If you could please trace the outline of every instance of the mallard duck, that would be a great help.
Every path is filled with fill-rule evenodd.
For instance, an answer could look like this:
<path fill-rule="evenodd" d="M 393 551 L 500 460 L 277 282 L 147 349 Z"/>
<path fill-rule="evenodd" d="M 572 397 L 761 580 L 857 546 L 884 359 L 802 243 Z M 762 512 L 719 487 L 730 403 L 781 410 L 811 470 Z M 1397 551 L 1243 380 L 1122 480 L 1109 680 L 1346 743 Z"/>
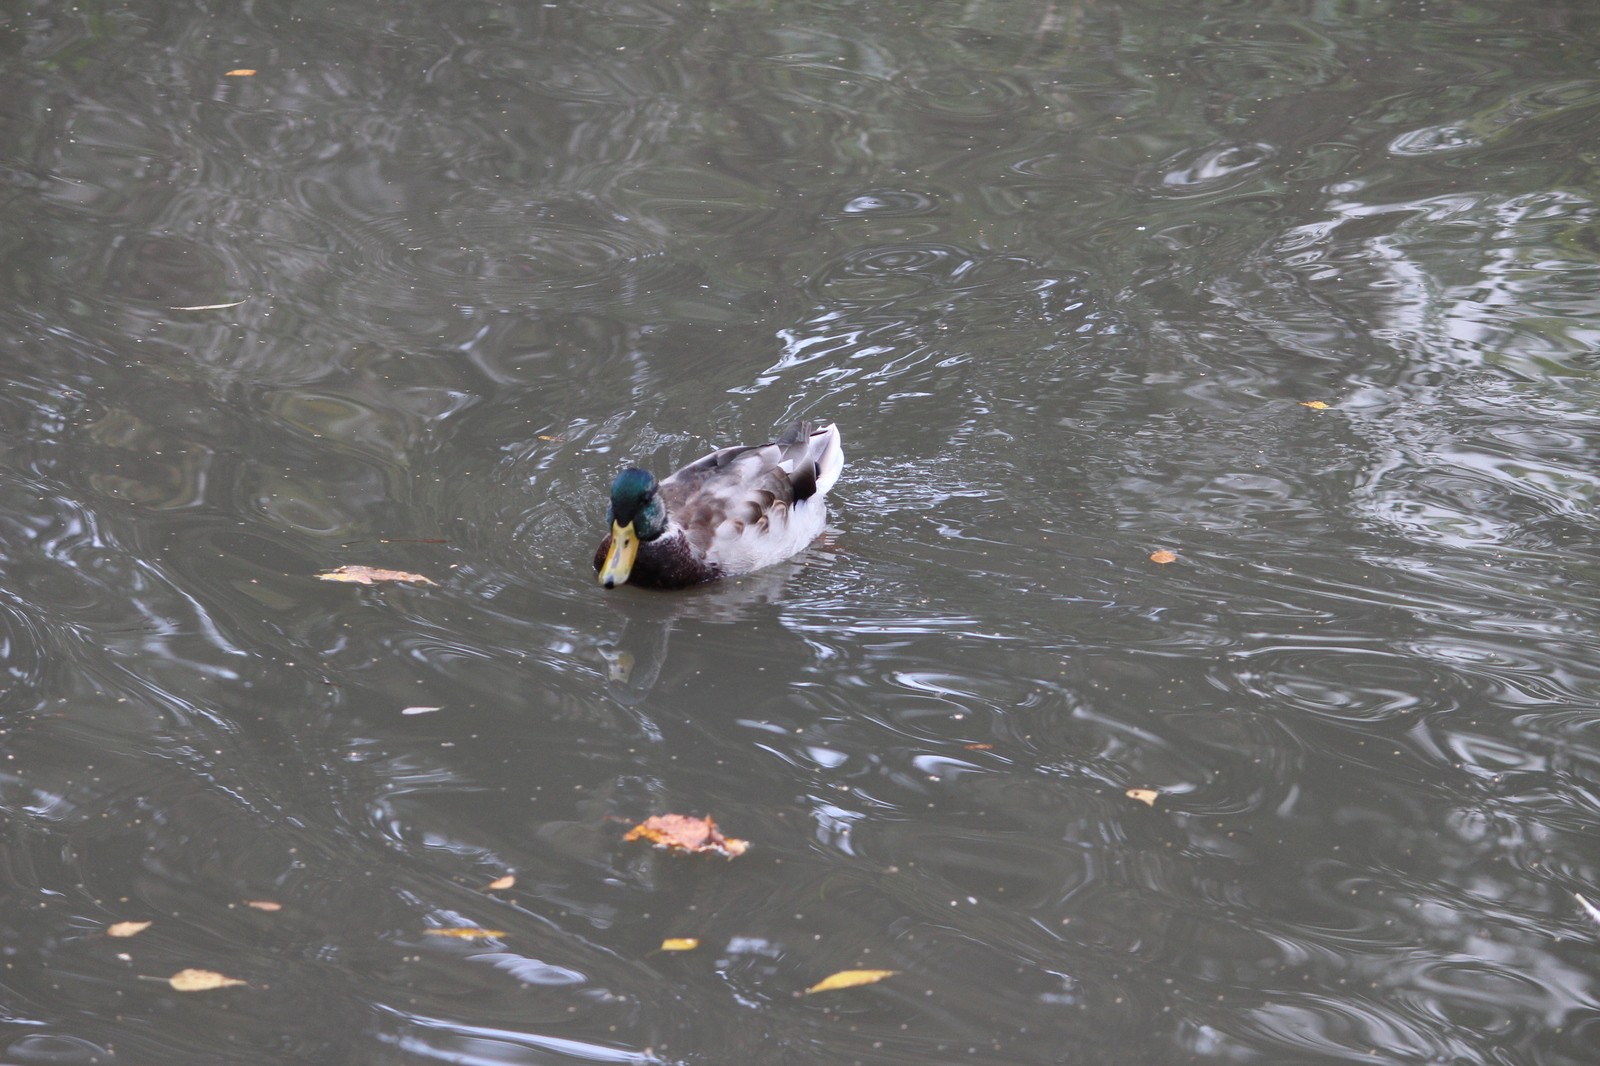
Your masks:
<path fill-rule="evenodd" d="M 611 485 L 608 520 L 612 529 L 593 557 L 601 585 L 608 589 L 624 583 L 650 588 L 674 589 L 759 570 L 795 555 L 823 532 L 826 521 L 826 495 L 842 471 L 844 460 L 837 426 L 796 421 L 776 441 L 760 446 L 737 446 L 717 450 L 689 464 L 659 483 L 648 471 L 633 466 L 622 471 Z"/>

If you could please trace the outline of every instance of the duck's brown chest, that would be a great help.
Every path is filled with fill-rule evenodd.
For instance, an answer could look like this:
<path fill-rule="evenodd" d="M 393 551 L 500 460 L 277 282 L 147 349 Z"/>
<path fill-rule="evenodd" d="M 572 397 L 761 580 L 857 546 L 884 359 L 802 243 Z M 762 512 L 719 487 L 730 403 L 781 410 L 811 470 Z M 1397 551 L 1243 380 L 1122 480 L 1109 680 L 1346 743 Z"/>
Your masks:
<path fill-rule="evenodd" d="M 685 538 L 680 534 L 663 536 L 641 544 L 626 583 L 637 587 L 657 589 L 679 589 L 717 579 L 722 576 L 721 569 L 695 556 Z M 612 537 L 608 534 L 598 547 L 594 559 L 595 571 L 601 570 L 612 545 Z"/>

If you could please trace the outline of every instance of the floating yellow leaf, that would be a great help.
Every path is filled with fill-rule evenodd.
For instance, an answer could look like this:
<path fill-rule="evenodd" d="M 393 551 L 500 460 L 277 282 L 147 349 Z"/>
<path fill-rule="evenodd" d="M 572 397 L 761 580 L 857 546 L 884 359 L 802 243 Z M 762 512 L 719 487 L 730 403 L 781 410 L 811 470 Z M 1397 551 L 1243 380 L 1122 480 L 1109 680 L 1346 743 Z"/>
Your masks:
<path fill-rule="evenodd" d="M 149 921 L 124 921 L 113 924 L 106 929 L 106 936 L 118 938 L 132 937 L 150 927 L 153 923 Z"/>
<path fill-rule="evenodd" d="M 688 951 L 696 949 L 700 943 L 699 938 L 668 938 L 663 940 L 660 950 L 665 951 Z"/>
<path fill-rule="evenodd" d="M 1322 401 L 1319 400 L 1315 401 L 1301 402 L 1299 405 L 1318 410 L 1328 409 L 1330 405 Z"/>
<path fill-rule="evenodd" d="M 1153 807 L 1155 801 L 1159 796 L 1159 791 L 1148 789 L 1139 789 L 1135 788 L 1126 790 L 1126 795 L 1131 798 Z"/>
<path fill-rule="evenodd" d="M 436 928 L 424 930 L 425 934 L 430 935 L 468 939 L 500 938 L 508 935 L 503 931 L 471 927 L 464 928 Z"/>
<path fill-rule="evenodd" d="M 1150 560 L 1156 563 L 1163 565 L 1176 561 L 1177 557 L 1174 553 L 1164 550 L 1158 550 L 1149 556 Z"/>
<path fill-rule="evenodd" d="M 660 848 L 682 853 L 714 853 L 730 858 L 743 854 L 750 847 L 746 841 L 724 837 L 711 817 L 699 818 L 672 814 L 651 817 L 624 835 L 624 841 L 648 840 Z"/>
<path fill-rule="evenodd" d="M 888 970 L 848 970 L 833 974 L 804 991 L 807 995 L 820 992 L 846 988 L 875 983 L 898 973 L 900 971 Z"/>
<path fill-rule="evenodd" d="M 568 439 L 556 436 L 546 435 L 539 435 L 538 439 L 549 442 L 564 442 Z"/>
<path fill-rule="evenodd" d="M 357 565 L 347 565 L 326 573 L 317 575 L 319 579 L 327 581 L 354 583 L 370 585 L 382 582 L 411 582 L 433 586 L 438 583 L 425 576 L 408 572 L 389 570 Z"/>
<path fill-rule="evenodd" d="M 515 876 L 508 874 L 493 881 L 486 887 L 490 890 L 502 890 L 512 888 L 515 883 Z"/>
<path fill-rule="evenodd" d="M 225 76 L 251 76 L 258 72 L 254 69 L 241 68 L 227 71 Z"/>
<path fill-rule="evenodd" d="M 210 971 L 190 968 L 179 971 L 169 979 L 169 983 L 174 990 L 185 992 L 200 991 L 246 985 L 247 982 L 229 977 Z"/>
<path fill-rule="evenodd" d="M 246 902 L 246 905 L 252 908 L 267 912 L 277 912 L 282 910 L 282 904 L 273 901 L 263 900 L 251 900 Z"/>

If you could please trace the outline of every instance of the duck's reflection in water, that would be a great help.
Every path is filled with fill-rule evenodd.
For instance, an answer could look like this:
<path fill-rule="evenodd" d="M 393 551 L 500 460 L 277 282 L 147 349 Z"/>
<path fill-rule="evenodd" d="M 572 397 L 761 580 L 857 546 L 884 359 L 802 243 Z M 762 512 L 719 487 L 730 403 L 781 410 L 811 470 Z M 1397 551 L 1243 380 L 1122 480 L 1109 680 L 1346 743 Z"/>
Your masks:
<path fill-rule="evenodd" d="M 598 644 L 598 650 L 607 667 L 607 693 L 624 706 L 635 706 L 644 700 L 658 683 L 668 660 L 670 637 L 675 624 L 682 621 L 730 624 L 754 620 L 763 606 L 777 602 L 792 578 L 808 565 L 831 560 L 832 556 L 820 548 L 813 548 L 792 559 L 754 573 L 670 593 L 624 588 L 608 594 L 606 603 L 626 618 L 616 642 Z"/>

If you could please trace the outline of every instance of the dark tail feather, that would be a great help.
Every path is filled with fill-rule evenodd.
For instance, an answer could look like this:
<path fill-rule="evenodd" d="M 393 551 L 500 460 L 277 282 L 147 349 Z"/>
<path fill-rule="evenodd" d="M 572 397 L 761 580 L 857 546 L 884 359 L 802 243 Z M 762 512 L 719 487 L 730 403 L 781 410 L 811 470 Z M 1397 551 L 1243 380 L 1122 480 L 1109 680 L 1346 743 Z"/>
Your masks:
<path fill-rule="evenodd" d="M 796 471 L 790 477 L 792 489 L 792 500 L 797 503 L 814 495 L 817 490 L 817 480 L 818 468 L 815 463 L 802 463 Z"/>
<path fill-rule="evenodd" d="M 783 434 L 774 443 L 781 445 L 788 445 L 799 444 L 810 439 L 814 426 L 809 421 L 797 420 L 788 427 Z"/>

